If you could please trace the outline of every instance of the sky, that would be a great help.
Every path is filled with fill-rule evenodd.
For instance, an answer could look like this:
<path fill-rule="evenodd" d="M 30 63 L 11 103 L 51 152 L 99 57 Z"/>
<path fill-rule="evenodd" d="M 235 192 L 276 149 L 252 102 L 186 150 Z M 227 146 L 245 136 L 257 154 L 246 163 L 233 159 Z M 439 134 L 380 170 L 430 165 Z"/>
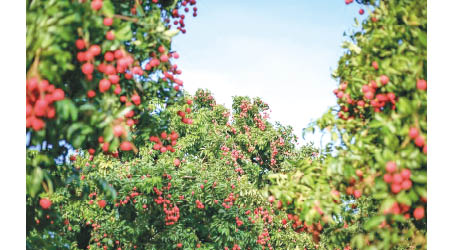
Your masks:
<path fill-rule="evenodd" d="M 354 3 L 347 6 L 343 0 L 327 0 L 317 1 L 295 0 L 272 1 L 264 0 L 235 0 L 219 1 L 197 0 L 198 16 L 194 18 L 190 13 L 186 19 L 187 34 L 178 34 L 173 40 L 172 50 L 179 52 L 180 58 L 175 62 L 183 72 L 181 76 L 186 90 L 192 94 L 199 88 L 205 88 L 211 90 L 218 103 L 230 108 L 233 96 L 261 97 L 271 108 L 271 121 L 279 121 L 284 125 L 291 125 L 294 129 L 294 133 L 301 137 L 302 130 L 312 121 L 318 118 L 337 102 L 332 91 L 338 84 L 331 76 L 343 51 L 341 45 L 345 38 L 343 34 L 352 30 L 355 23 L 354 18 L 362 19 L 358 12 L 360 6 Z M 317 146 L 320 142 L 320 136 L 305 137 L 307 141 L 313 141 Z"/>

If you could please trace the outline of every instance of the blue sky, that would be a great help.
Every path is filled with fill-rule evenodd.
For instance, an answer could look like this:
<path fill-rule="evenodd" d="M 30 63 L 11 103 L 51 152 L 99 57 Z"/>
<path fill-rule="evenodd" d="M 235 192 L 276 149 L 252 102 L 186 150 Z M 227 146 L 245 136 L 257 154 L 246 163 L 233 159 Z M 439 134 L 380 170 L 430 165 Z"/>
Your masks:
<path fill-rule="evenodd" d="M 231 97 L 235 95 L 260 96 L 272 109 L 271 118 L 284 124 L 293 126 L 296 134 L 301 136 L 301 131 L 311 121 L 319 117 L 331 106 L 335 104 L 335 98 L 332 91 L 338 84 L 329 76 L 337 66 L 337 62 L 343 51 L 341 45 L 344 40 L 343 33 L 351 31 L 354 27 L 354 18 L 362 19 L 358 12 L 360 6 L 354 3 L 347 6 L 343 0 L 314 1 L 296 0 L 270 1 L 266 0 L 254 1 L 231 0 L 223 1 L 214 1 L 198 0 L 198 15 L 195 19 L 190 15 L 186 18 L 187 33 L 174 38 L 173 49 L 180 53 L 180 59 L 176 62 L 183 71 L 181 78 L 184 82 L 185 89 L 192 93 L 199 88 L 206 88 L 211 90 L 219 103 L 231 107 Z M 318 136 L 306 139 L 318 142 Z"/>

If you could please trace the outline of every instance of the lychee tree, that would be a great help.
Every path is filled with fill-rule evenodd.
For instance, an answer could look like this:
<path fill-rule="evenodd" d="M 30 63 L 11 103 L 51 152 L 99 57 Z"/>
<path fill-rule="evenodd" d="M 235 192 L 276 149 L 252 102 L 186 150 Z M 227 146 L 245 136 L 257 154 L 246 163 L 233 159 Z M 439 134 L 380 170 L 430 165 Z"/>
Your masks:
<path fill-rule="evenodd" d="M 57 171 L 66 171 L 64 164 L 69 148 L 89 149 L 91 155 L 102 152 L 118 157 L 120 151 L 135 151 L 140 142 L 136 136 L 136 130 L 143 136 L 158 131 L 168 122 L 165 117 L 166 107 L 171 105 L 183 95 L 181 89 L 183 82 L 177 77 L 182 73 L 174 62 L 179 56 L 177 52 L 171 50 L 171 39 L 179 31 L 186 32 L 184 21 L 185 15 L 181 13 L 193 9 L 196 16 L 196 1 L 128 1 L 92 0 L 62 1 L 28 0 L 27 5 L 27 55 L 26 59 L 27 71 L 26 99 L 27 103 L 26 115 L 27 149 L 27 196 L 36 197 L 43 191 L 48 194 L 52 191 L 54 184 L 60 184 Z M 55 166 L 54 158 L 64 166 Z M 176 29 L 170 26 L 172 22 L 177 25 Z"/>
<path fill-rule="evenodd" d="M 295 249 L 387 249 L 426 248 L 426 2 L 401 0 L 389 1 L 357 1 L 362 7 L 359 14 L 370 13 L 369 17 L 344 45 L 345 51 L 333 76 L 340 82 L 335 92 L 338 105 L 309 127 L 328 131 L 335 141 L 321 154 L 311 146 L 296 148 L 292 128 L 267 122 L 269 106 L 258 98 L 234 97 L 231 111 L 217 104 L 209 91 L 199 89 L 193 97 L 182 91 L 183 81 L 178 77 L 182 72 L 174 62 L 179 56 L 170 46 L 177 29 L 185 34 L 184 16 L 191 12 L 197 16 L 196 0 L 172 1 L 153 0 L 117 1 L 108 0 L 76 1 L 28 0 L 27 5 L 27 124 L 27 249 L 194 249 Z"/>
<path fill-rule="evenodd" d="M 200 90 L 192 97 L 188 97 L 168 108 L 170 121 L 164 131 L 147 138 L 145 145 L 139 147 L 138 153 L 125 152 L 118 158 L 105 154 L 90 156 L 87 150 L 79 151 L 72 157 L 71 166 L 79 171 L 75 179 L 68 173 L 62 177 L 68 185 L 56 189 L 51 198 L 52 206 L 45 206 L 34 216 L 36 226 L 31 230 L 28 239 L 29 246 L 62 247 L 77 249 L 273 249 L 292 249 L 299 245 L 311 249 L 316 245 L 309 234 L 296 232 L 283 219 L 289 217 L 278 200 L 265 198 L 258 188 L 258 178 L 265 184 L 269 173 L 278 172 L 284 159 L 278 158 L 272 169 L 266 169 L 274 161 L 269 157 L 256 160 L 255 150 L 248 149 L 255 146 L 259 155 L 271 156 L 274 142 L 279 143 L 281 137 L 285 143 L 276 145 L 277 150 L 290 159 L 312 159 L 317 151 L 309 145 L 299 150 L 294 147 L 296 139 L 289 127 L 270 124 L 262 113 L 269 107 L 259 99 L 251 99 L 247 97 L 235 97 L 233 106 L 246 104 L 250 111 L 246 111 L 244 117 L 242 109 L 230 110 L 216 103 L 208 91 Z M 47 235 L 55 235 L 53 240 L 44 240 Z M 256 123 L 250 123 L 255 117 L 262 119 Z M 170 145 L 176 150 L 161 150 Z M 186 124 L 183 119 L 192 119 Z M 245 118 L 248 123 L 238 120 Z"/>
<path fill-rule="evenodd" d="M 27 0 L 26 68 L 27 72 L 26 92 L 27 176 L 27 234 L 35 228 L 42 229 L 43 226 L 36 226 L 35 216 L 42 216 L 42 211 L 52 211 L 54 201 L 53 194 L 56 189 L 67 184 L 68 179 L 63 177 L 77 178 L 79 170 L 68 163 L 68 154 L 73 148 L 87 151 L 92 161 L 96 154 L 106 154 L 116 157 L 121 157 L 122 152 L 133 151 L 135 154 L 144 142 L 142 138 L 161 131 L 168 122 L 166 109 L 183 97 L 182 87 L 183 83 L 179 76 L 182 72 L 174 62 L 180 55 L 170 47 L 172 39 L 178 32 L 186 33 L 184 18 L 189 14 L 197 15 L 196 1 L 168 1 L 148 0 L 128 1 L 94 0 L 59 1 L 45 0 Z"/>
<path fill-rule="evenodd" d="M 370 14 L 362 23 L 361 30 L 355 31 L 343 45 L 345 51 L 333 76 L 340 83 L 335 91 L 338 107 L 332 109 L 315 122 L 307 131 L 318 129 L 330 133 L 333 139 L 332 152 L 322 154 L 319 161 L 311 162 L 298 162 L 299 169 L 288 174 L 271 176 L 274 185 L 268 189 L 277 197 L 285 201 L 294 200 L 295 208 L 300 220 L 309 223 L 321 223 L 323 227 L 318 236 L 331 248 L 382 249 L 395 249 L 426 248 L 426 219 L 427 147 L 426 143 L 427 121 L 427 30 L 426 1 L 408 1 L 404 0 L 382 1 L 358 1 Z M 349 4 L 354 1 L 345 1 Z"/>

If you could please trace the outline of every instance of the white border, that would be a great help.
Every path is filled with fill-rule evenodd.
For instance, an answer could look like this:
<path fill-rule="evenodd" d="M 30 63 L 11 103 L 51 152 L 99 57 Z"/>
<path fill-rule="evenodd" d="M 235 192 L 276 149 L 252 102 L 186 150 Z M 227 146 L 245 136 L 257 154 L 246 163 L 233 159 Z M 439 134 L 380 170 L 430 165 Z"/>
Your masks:
<path fill-rule="evenodd" d="M 448 227 L 450 223 L 449 208 L 449 198 L 448 193 L 449 189 L 450 167 L 450 163 L 447 158 L 448 154 L 448 142 L 450 141 L 449 128 L 449 106 L 450 82 L 449 78 L 450 56 L 449 50 L 450 38 L 448 30 L 449 23 L 448 11 L 450 8 L 450 3 L 446 1 L 429 0 L 428 5 L 428 96 L 428 126 L 427 130 L 428 156 L 428 190 L 427 194 L 428 198 L 427 213 L 428 249 L 433 250 L 445 249 L 447 247 Z"/>
<path fill-rule="evenodd" d="M 25 1 L 7 1 L 1 6 L 5 11 L 0 17 L 2 25 L 2 36 L 1 40 L 3 51 L 0 63 L 2 71 L 2 97 L 0 101 L 2 109 L 2 120 L 1 124 L 2 138 L 0 151 L 2 155 L 2 179 L 0 183 L 0 189 L 2 200 L 0 208 L 1 232 L 3 249 L 25 249 L 25 223 L 26 219 L 25 202 L 25 118 L 23 114 L 25 109 L 25 65 L 25 44 L 26 22 Z M 450 24 L 448 14 L 450 7 L 450 2 L 445 1 L 429 0 L 428 5 L 428 97 L 428 117 L 428 209 L 427 213 L 428 225 L 428 249 L 443 249 L 446 245 L 448 228 L 450 224 L 448 191 L 450 190 L 448 178 L 450 178 L 450 163 L 446 157 L 450 138 L 448 118 L 450 113 L 448 103 L 450 91 L 450 54 L 449 50 L 450 42 L 448 28 Z"/>
<path fill-rule="evenodd" d="M 2 118 L 0 120 L 2 134 L 0 143 L 2 180 L 0 182 L 0 190 L 2 202 L 0 208 L 0 214 L 2 242 L 2 249 L 25 249 L 26 232 L 25 179 L 25 154 L 26 150 L 25 143 L 26 138 L 25 133 L 25 84 L 26 32 L 26 1 L 9 1 L 2 3 L 3 12 L 0 16 L 2 29 L 1 34 L 1 40 L 2 56 L 0 60 L 2 89 L 0 101 Z"/>

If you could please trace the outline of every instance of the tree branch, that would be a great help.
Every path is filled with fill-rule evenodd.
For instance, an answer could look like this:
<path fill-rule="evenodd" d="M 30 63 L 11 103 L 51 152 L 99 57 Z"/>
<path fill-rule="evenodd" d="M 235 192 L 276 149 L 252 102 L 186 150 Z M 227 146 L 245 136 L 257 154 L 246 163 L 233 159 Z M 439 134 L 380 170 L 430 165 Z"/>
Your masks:
<path fill-rule="evenodd" d="M 123 20 L 130 21 L 136 23 L 139 21 L 137 18 L 134 18 L 126 16 L 115 14 L 114 17 L 115 18 Z"/>

